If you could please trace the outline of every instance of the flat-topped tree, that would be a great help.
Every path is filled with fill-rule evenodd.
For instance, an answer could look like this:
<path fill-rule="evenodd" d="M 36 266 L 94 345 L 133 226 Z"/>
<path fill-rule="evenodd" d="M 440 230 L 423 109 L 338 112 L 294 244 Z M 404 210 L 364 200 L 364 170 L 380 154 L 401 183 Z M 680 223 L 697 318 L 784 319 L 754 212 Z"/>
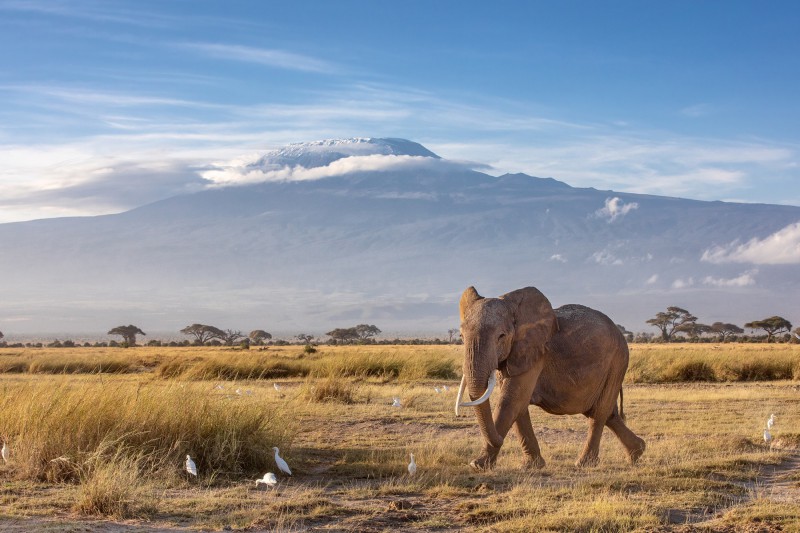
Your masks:
<path fill-rule="evenodd" d="M 667 312 L 659 312 L 655 317 L 645 321 L 661 330 L 662 340 L 669 342 L 678 327 L 697 321 L 697 317 L 694 316 L 686 310 L 675 306 L 667 307 Z"/>
<path fill-rule="evenodd" d="M 194 336 L 196 344 L 202 345 L 215 338 L 222 338 L 226 333 L 218 328 L 212 326 L 195 323 L 180 330 L 181 333 L 185 335 Z"/>
<path fill-rule="evenodd" d="M 118 335 L 123 337 L 123 342 L 130 346 L 136 346 L 136 335 L 146 335 L 146 333 L 136 326 L 132 325 L 128 325 L 126 326 L 118 326 L 108 331 L 107 335 Z"/>
<path fill-rule="evenodd" d="M 773 316 L 765 319 L 753 321 L 745 324 L 745 328 L 756 329 L 763 329 L 767 334 L 766 342 L 771 342 L 774 335 L 791 331 L 792 326 L 791 322 L 780 316 Z"/>
<path fill-rule="evenodd" d="M 248 334 L 249 339 L 255 344 L 263 344 L 267 340 L 272 339 L 272 335 L 264 330 L 253 330 Z"/>
<path fill-rule="evenodd" d="M 724 342 L 728 339 L 734 335 L 742 334 L 745 331 L 740 327 L 734 324 L 728 323 L 716 322 L 711 325 L 711 332 L 716 333 L 719 335 L 721 342 Z"/>

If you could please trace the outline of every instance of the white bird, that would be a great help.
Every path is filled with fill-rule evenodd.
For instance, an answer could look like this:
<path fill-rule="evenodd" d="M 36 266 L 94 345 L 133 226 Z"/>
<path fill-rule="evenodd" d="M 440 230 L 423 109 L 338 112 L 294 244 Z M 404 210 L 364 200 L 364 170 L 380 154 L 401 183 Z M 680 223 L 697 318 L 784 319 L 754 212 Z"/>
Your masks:
<path fill-rule="evenodd" d="M 402 407 L 402 405 L 399 397 L 394 397 L 393 400 L 392 407 Z"/>
<path fill-rule="evenodd" d="M 769 419 L 767 421 L 767 429 L 772 429 L 773 426 L 775 422 L 774 415 L 775 414 L 771 414 Z"/>
<path fill-rule="evenodd" d="M 7 442 L 3 442 L 2 450 L 0 450 L 0 454 L 2 457 L 4 461 L 4 463 L 8 463 L 10 450 L 9 449 Z"/>
<path fill-rule="evenodd" d="M 449 390 L 449 387 L 446 385 L 443 386 L 443 391 L 445 391 L 445 392 Z"/>
<path fill-rule="evenodd" d="M 241 389 L 239 389 L 237 388 L 235 392 L 236 392 L 237 395 L 242 395 Z"/>
<path fill-rule="evenodd" d="M 412 452 L 410 455 L 410 463 L 409 463 L 407 468 L 410 476 L 416 475 L 415 474 L 417 470 L 417 466 L 415 462 L 414 455 Z"/>
<path fill-rule="evenodd" d="M 218 390 L 223 390 L 224 388 L 221 384 L 217 384 L 219 385 L 216 385 L 215 389 Z"/>
<path fill-rule="evenodd" d="M 284 459 L 279 456 L 279 447 L 273 447 L 275 454 L 275 461 L 279 469 L 290 476 L 292 475 L 291 471 L 287 463 Z"/>
<path fill-rule="evenodd" d="M 438 387 L 434 387 L 435 392 L 437 393 L 441 393 L 442 391 L 442 389 L 441 388 L 437 386 Z"/>
<path fill-rule="evenodd" d="M 267 472 L 261 479 L 256 480 L 256 486 L 263 483 L 269 487 L 274 487 L 277 483 L 277 478 L 275 474 L 271 472 Z"/>
<path fill-rule="evenodd" d="M 194 476 L 197 476 L 197 468 L 195 462 L 191 459 L 190 455 L 187 454 L 185 464 L 185 470 L 190 474 Z"/>
<path fill-rule="evenodd" d="M 280 391 L 281 389 L 280 385 L 278 383 L 274 383 L 273 386 L 276 391 Z"/>
<path fill-rule="evenodd" d="M 770 435 L 769 429 L 765 429 L 763 435 L 763 437 L 765 444 L 769 444 L 771 442 L 772 438 L 771 433 Z"/>

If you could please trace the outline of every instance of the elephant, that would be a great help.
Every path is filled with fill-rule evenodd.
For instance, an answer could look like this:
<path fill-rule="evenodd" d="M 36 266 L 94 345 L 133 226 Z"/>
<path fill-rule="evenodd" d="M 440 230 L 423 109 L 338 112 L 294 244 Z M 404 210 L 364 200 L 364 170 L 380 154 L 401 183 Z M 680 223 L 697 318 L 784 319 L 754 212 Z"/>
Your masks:
<path fill-rule="evenodd" d="M 571 304 L 553 309 L 548 299 L 535 287 L 522 288 L 495 298 L 481 297 L 473 286 L 464 291 L 460 300 L 461 333 L 465 352 L 462 377 L 455 408 L 473 406 L 483 440 L 482 453 L 469 465 L 478 470 L 492 469 L 505 438 L 513 424 L 521 441 L 527 468 L 542 468 L 545 464 L 532 426 L 528 405 L 535 405 L 552 414 L 561 415 L 582 414 L 588 418 L 588 437 L 575 465 L 580 467 L 596 465 L 599 460 L 599 448 L 604 426 L 608 426 L 624 445 L 630 463 L 635 464 L 645 450 L 645 441 L 631 431 L 624 422 L 622 385 L 629 361 L 627 342 L 616 325 L 603 313 L 582 305 Z M 496 384 L 500 383 L 499 398 L 493 414 L 488 400 Z M 461 403 L 466 388 L 472 401 Z M 621 400 L 617 409 L 617 395 Z"/>

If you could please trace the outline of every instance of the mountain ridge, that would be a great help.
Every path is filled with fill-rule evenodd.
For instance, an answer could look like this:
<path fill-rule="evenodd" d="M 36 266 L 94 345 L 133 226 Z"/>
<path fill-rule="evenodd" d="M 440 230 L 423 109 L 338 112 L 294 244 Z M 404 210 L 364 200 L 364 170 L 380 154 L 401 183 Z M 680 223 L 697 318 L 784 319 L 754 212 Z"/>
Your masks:
<path fill-rule="evenodd" d="M 360 142 L 312 144 L 314 153 L 336 152 L 336 159 L 316 170 L 344 165 L 348 172 L 315 175 L 315 179 L 273 179 L 205 190 L 164 199 L 119 214 L 0 224 L 0 247 L 15 251 L 0 261 L 0 278 L 6 281 L 0 319 L 4 331 L 91 330 L 93 324 L 135 323 L 145 329 L 179 329 L 190 323 L 204 322 L 245 329 L 326 330 L 353 322 L 369 322 L 391 331 L 445 331 L 457 324 L 457 298 L 464 288 L 474 284 L 483 295 L 498 295 L 525 285 L 538 286 L 555 304 L 581 303 L 598 308 L 629 329 L 646 330 L 645 320 L 671 304 L 690 309 L 705 322 L 750 320 L 793 311 L 798 266 L 701 261 L 705 250 L 767 237 L 800 220 L 800 207 L 712 202 L 573 187 L 558 180 L 510 173 L 495 177 L 436 156 L 376 153 L 389 150 L 384 142 Z M 396 141 L 396 145 L 419 154 L 431 151 L 416 143 Z M 357 145 L 356 155 L 338 156 Z"/>

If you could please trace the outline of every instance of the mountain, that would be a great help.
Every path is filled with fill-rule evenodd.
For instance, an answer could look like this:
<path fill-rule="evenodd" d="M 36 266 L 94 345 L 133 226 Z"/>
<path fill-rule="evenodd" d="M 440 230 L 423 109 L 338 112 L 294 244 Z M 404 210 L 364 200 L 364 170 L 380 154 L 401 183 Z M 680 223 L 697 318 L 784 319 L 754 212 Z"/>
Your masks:
<path fill-rule="evenodd" d="M 527 285 L 538 286 L 555 304 L 580 303 L 596 307 L 633 331 L 656 331 L 644 321 L 672 304 L 688 309 L 704 322 L 744 322 L 778 314 L 800 323 L 796 305 L 800 292 L 797 261 L 774 252 L 774 244 L 800 220 L 799 207 L 698 201 L 573 187 L 554 179 L 512 174 L 495 177 L 440 157 L 415 142 L 399 139 L 350 139 L 297 144 L 203 173 L 210 187 L 200 192 L 169 198 L 118 214 L 0 224 L 0 330 L 5 332 L 102 331 L 130 322 L 145 329 L 175 331 L 195 321 L 233 329 L 317 333 L 365 322 L 377 324 L 384 332 L 441 335 L 458 324 L 457 305 L 461 290 L 472 284 L 484 295 L 497 295 Z"/>

